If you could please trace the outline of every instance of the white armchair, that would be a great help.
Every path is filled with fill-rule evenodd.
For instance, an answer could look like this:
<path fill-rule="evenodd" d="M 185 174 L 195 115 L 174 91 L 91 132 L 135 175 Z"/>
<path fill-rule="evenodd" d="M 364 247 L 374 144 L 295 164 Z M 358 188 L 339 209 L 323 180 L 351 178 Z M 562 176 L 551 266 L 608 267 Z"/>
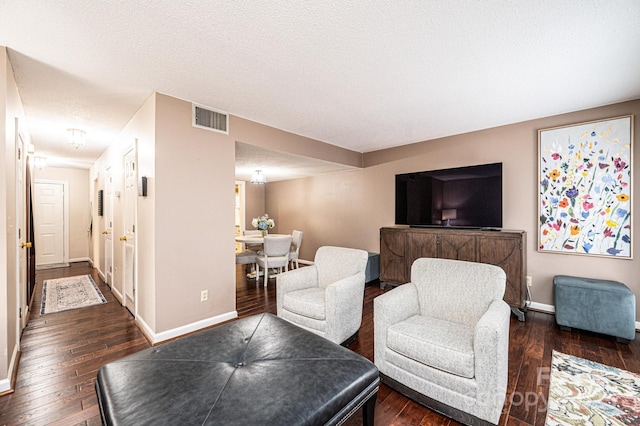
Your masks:
<path fill-rule="evenodd" d="M 277 315 L 286 320 L 336 343 L 347 345 L 356 337 L 362 321 L 362 315 L 365 279 L 365 270 L 369 254 L 363 250 L 326 246 L 317 250 L 313 265 L 289 271 L 277 276 L 276 286 L 277 304 Z"/>
<path fill-rule="evenodd" d="M 442 259 L 420 258 L 413 263 L 411 274 L 412 282 L 400 286 L 374 299 L 374 360 L 381 374 L 382 382 L 415 400 L 462 423 L 469 424 L 498 424 L 505 399 L 508 375 L 508 349 L 510 308 L 502 299 L 505 289 L 506 273 L 497 266 L 479 263 Z"/>

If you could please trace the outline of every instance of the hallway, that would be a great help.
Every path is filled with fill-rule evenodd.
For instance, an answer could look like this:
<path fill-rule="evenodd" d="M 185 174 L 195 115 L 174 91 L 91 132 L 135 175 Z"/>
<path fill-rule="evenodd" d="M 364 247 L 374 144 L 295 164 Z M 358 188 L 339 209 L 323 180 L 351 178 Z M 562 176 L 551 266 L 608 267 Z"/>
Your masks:
<path fill-rule="evenodd" d="M 149 347 L 149 343 L 135 325 L 132 316 L 117 301 L 93 268 L 86 262 L 78 262 L 66 268 L 42 270 L 36 271 L 36 286 L 29 322 L 23 333 L 21 347 L 22 351 L 14 393 L 0 397 L 0 425 L 16 425 L 20 424 L 39 425 L 101 425 L 94 384 L 98 369 L 106 363 Z M 90 274 L 107 300 L 106 304 L 41 316 L 39 311 L 42 297 L 42 284 L 45 279 Z"/>

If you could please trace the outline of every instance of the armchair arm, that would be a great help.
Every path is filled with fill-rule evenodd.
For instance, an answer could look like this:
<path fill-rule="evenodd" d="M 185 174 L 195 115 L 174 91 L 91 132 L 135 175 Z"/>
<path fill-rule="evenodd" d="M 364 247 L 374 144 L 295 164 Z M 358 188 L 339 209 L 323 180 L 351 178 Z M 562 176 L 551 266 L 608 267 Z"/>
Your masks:
<path fill-rule="evenodd" d="M 289 292 L 318 286 L 318 277 L 317 268 L 314 264 L 309 266 L 285 272 L 276 276 L 276 291 L 277 315 L 280 317 L 283 303 L 284 294 Z"/>
<path fill-rule="evenodd" d="M 326 337 L 335 342 L 343 342 L 357 332 L 361 325 L 362 317 L 365 277 L 365 271 L 346 277 L 328 285 L 325 290 L 326 324 Z"/>
<path fill-rule="evenodd" d="M 387 329 L 392 325 L 420 313 L 417 289 L 413 283 L 408 283 L 397 287 L 386 293 L 375 298 L 374 301 L 374 359 L 376 366 L 384 373 L 384 353 L 386 345 Z"/>
<path fill-rule="evenodd" d="M 502 300 L 495 300 L 476 324 L 474 334 L 475 368 L 478 389 L 485 389 L 489 390 L 478 397 L 487 403 L 491 402 L 495 403 L 496 398 L 504 398 L 508 379 L 508 347 L 509 341 L 510 307 Z"/>

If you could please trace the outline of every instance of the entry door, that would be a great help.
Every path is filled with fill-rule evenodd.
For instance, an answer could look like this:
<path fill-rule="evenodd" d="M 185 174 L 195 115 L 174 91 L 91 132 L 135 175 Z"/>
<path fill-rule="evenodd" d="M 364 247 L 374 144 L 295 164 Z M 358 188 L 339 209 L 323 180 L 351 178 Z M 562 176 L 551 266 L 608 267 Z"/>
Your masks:
<path fill-rule="evenodd" d="M 36 266 L 45 265 L 60 264 L 64 263 L 64 183 L 48 183 L 36 182 L 35 187 L 35 201 L 34 212 L 36 244 Z"/>
<path fill-rule="evenodd" d="M 113 227 L 112 194 L 112 178 L 111 169 L 107 168 L 105 175 L 105 192 L 103 200 L 104 226 L 105 228 L 103 232 L 105 236 L 104 241 L 104 253 L 105 263 L 104 262 L 105 269 L 106 283 L 110 286 L 112 285 L 113 253 Z"/>
<path fill-rule="evenodd" d="M 137 177 L 135 148 L 124 155 L 124 215 L 124 234 L 121 238 L 124 244 L 123 255 L 123 274 L 125 294 L 125 305 L 135 316 L 135 245 L 136 241 L 135 237 L 136 217 L 137 185 Z"/>

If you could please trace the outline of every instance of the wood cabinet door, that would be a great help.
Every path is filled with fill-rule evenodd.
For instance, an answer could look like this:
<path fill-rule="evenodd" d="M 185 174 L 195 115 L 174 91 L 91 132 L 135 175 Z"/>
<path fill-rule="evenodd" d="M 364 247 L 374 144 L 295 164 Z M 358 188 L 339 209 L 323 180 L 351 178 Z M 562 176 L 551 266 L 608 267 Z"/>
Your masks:
<path fill-rule="evenodd" d="M 472 235 L 457 235 L 442 233 L 439 236 L 438 253 L 437 257 L 445 259 L 449 259 L 467 261 L 477 261 L 476 248 L 476 238 Z"/>
<path fill-rule="evenodd" d="M 433 258 L 437 257 L 437 233 L 412 232 L 407 234 L 407 258 L 406 260 L 407 276 L 410 282 L 411 278 L 411 268 L 415 260 L 421 258 Z"/>
<path fill-rule="evenodd" d="M 478 262 L 487 263 L 499 266 L 505 271 L 507 280 L 506 285 L 504 299 L 509 305 L 521 308 L 524 307 L 524 293 L 525 289 L 524 284 L 524 277 L 521 239 L 518 235 L 518 238 L 501 237 L 489 238 L 483 238 L 479 240 L 478 253 Z"/>
<path fill-rule="evenodd" d="M 406 271 L 406 254 L 405 233 L 400 230 L 386 229 L 380 229 L 380 280 L 401 284 L 408 282 L 408 275 Z"/>

